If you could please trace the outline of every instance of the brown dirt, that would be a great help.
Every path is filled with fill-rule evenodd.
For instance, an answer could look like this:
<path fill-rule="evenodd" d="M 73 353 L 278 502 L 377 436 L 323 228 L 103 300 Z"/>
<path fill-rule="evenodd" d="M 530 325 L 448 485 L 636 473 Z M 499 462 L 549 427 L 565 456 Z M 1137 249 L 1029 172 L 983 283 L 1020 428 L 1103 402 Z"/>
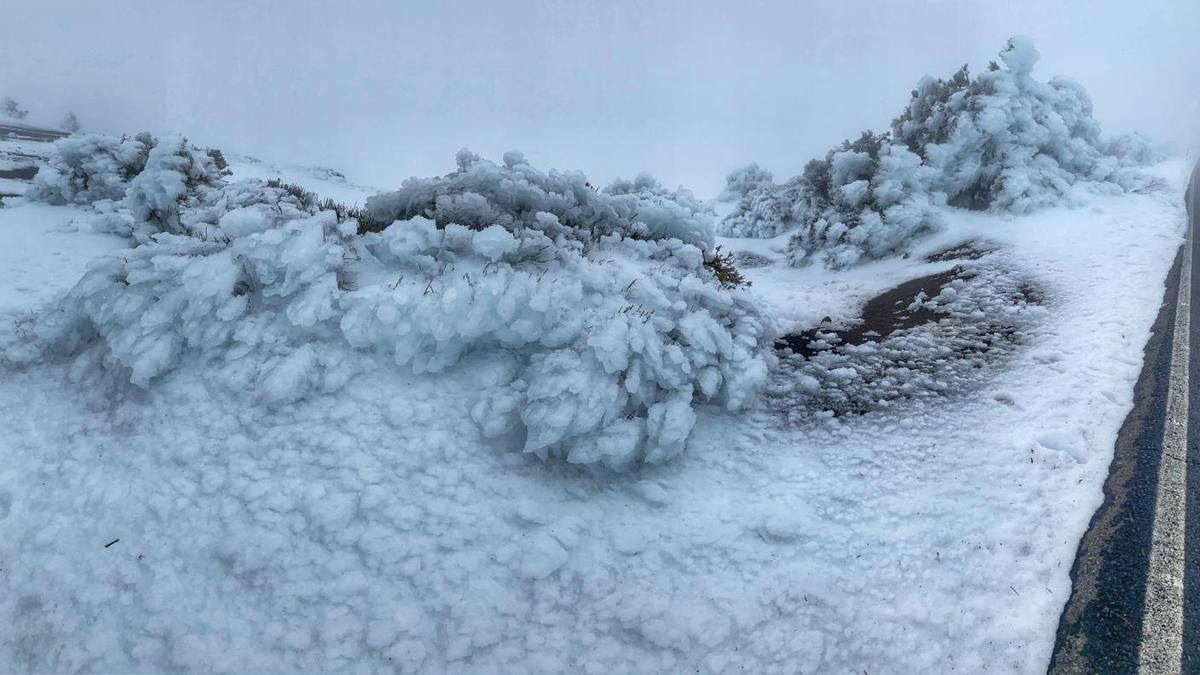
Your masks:
<path fill-rule="evenodd" d="M 796 354 L 807 358 L 822 350 L 813 344 L 830 334 L 836 335 L 836 345 L 853 345 L 880 341 L 895 332 L 938 320 L 943 314 L 923 307 L 912 310 L 908 308 L 922 291 L 928 299 L 938 295 L 946 285 L 955 279 L 965 278 L 969 275 L 958 265 L 950 270 L 907 281 L 879 295 L 867 302 L 863 309 L 862 323 L 849 327 L 836 329 L 825 322 L 820 326 L 782 337 L 776 343 L 777 348 L 790 350 Z"/>

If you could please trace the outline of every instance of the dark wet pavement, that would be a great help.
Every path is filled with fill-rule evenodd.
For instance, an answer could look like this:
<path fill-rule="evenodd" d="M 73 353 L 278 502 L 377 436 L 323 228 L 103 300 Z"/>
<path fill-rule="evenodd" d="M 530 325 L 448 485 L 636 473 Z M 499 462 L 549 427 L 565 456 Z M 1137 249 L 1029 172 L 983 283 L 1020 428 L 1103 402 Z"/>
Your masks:
<path fill-rule="evenodd" d="M 69 135 L 67 132 L 33 127 L 15 124 L 8 124 L 0 123 L 0 139 L 23 140 L 42 142 L 51 142 Z"/>
<path fill-rule="evenodd" d="M 1161 453 L 1163 441 L 1174 330 L 1183 256 L 1191 255 L 1193 270 L 1200 269 L 1200 248 L 1194 244 L 1189 250 L 1181 249 L 1167 279 L 1164 301 L 1145 349 L 1144 367 L 1135 386 L 1135 405 L 1120 429 L 1102 503 L 1081 542 L 1071 574 L 1073 589 L 1060 621 L 1050 673 L 1133 673 L 1138 671 Z M 1188 368 L 1191 390 L 1187 420 L 1187 479 L 1182 673 L 1200 673 L 1200 393 L 1200 317 L 1189 307 L 1191 356 Z M 1192 273 L 1192 295 L 1200 299 L 1200 274 Z M 1197 208 L 1191 208 L 1190 215 L 1194 232 Z M 1188 199 L 1194 206 L 1197 195 L 1189 193 Z"/>

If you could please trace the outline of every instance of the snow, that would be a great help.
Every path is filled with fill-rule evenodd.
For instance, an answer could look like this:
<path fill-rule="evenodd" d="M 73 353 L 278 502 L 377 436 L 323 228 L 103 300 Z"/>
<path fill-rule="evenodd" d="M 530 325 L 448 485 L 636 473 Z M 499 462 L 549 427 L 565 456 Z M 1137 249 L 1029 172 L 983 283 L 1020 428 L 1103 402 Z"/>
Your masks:
<path fill-rule="evenodd" d="M 50 301 L 82 275 L 90 261 L 98 255 L 124 247 L 124 242 L 117 237 L 93 232 L 79 224 L 80 212 L 72 208 L 39 204 L 28 204 L 0 209 L 0 269 L 5 270 L 5 280 L 0 286 L 0 320 L 11 319 L 10 314 L 35 309 Z"/>
<path fill-rule="evenodd" d="M 233 179 L 255 179 L 266 180 L 277 179 L 284 183 L 298 185 L 323 199 L 327 198 L 348 206 L 363 206 L 368 198 L 377 194 L 380 190 L 350 182 L 345 176 L 333 169 L 305 167 L 272 164 L 256 158 L 233 154 L 225 155 Z"/>
<path fill-rule="evenodd" d="M 0 198 L 7 196 L 14 195 L 19 196 L 24 194 L 28 187 L 28 182 L 16 179 L 0 178 Z"/>
<path fill-rule="evenodd" d="M 0 537 L 7 545 L 0 581 L 0 670 L 105 670 L 499 672 L 1045 672 L 1076 545 L 1098 503 L 1117 429 L 1132 404 L 1132 388 L 1171 260 L 1182 239 L 1182 163 L 1154 168 L 1170 191 L 1101 195 L 1076 185 L 1067 205 L 1016 217 L 942 209 L 943 228 L 913 248 L 912 255 L 836 270 L 786 265 L 786 239 L 717 241 L 730 251 L 752 253 L 771 264 L 743 268 L 754 296 L 786 331 L 853 318 L 864 300 L 900 281 L 951 267 L 923 261 L 927 253 L 970 239 L 996 247 L 995 262 L 1044 291 L 1046 313 L 1028 318 L 1025 340 L 1000 363 L 948 394 L 853 416 L 782 419 L 772 405 L 791 394 L 778 379 L 762 404 L 748 413 L 682 403 L 682 392 L 713 387 L 703 376 L 646 405 L 644 421 L 668 454 L 691 429 L 686 453 L 619 474 L 521 452 L 527 440 L 501 421 L 532 397 L 547 420 L 592 411 L 598 386 L 570 378 L 589 349 L 601 365 L 634 341 L 591 329 L 571 349 L 539 351 L 525 366 L 536 374 L 525 390 L 506 386 L 522 362 L 492 349 L 466 349 L 429 372 L 378 359 L 326 392 L 312 376 L 341 324 L 323 326 L 330 306 L 310 290 L 337 284 L 339 229 L 325 216 L 295 213 L 265 223 L 267 208 L 229 191 L 196 207 L 189 229 L 204 221 L 223 230 L 278 295 L 246 293 L 283 317 L 290 331 L 254 347 L 270 361 L 222 368 L 179 351 L 172 368 L 149 368 L 144 389 L 120 378 L 96 378 L 94 355 L 0 369 Z M 436 251 L 451 251 L 464 273 L 516 255 L 509 230 L 424 227 L 418 216 L 409 228 L 376 234 L 375 260 L 363 256 L 359 290 L 348 293 L 374 321 L 454 315 L 471 287 L 458 275 L 410 277 L 386 293 L 392 270 L 410 275 Z M 0 210 L 0 260 L 8 270 L 0 300 L 9 316 L 32 310 L 77 285 L 88 259 L 131 242 L 59 224 L 95 217 L 77 208 L 18 203 Z M 227 289 L 222 248 L 202 257 L 170 250 L 214 244 L 175 234 L 139 254 L 128 248 L 99 262 L 75 299 L 169 297 L 174 289 Z M 528 285 L 527 309 L 580 306 L 584 295 L 557 295 L 545 283 L 590 280 L 605 298 L 626 284 L 640 253 L 699 257 L 687 244 L 611 243 L 623 267 L 577 260 Z M 205 329 L 233 321 L 237 308 L 164 306 L 148 313 L 97 301 L 89 312 L 129 312 L 151 334 L 165 321 L 186 322 L 199 350 L 218 342 Z M 594 439 L 568 446 L 585 464 L 602 455 L 603 438 L 630 432 L 616 423 Z M 672 327 L 723 347 L 701 319 L 679 309 Z M 136 272 L 132 292 L 104 287 L 106 265 Z M 156 338 L 138 351 L 150 366 L 168 362 L 172 345 Z M 481 312 L 485 335 L 525 330 Z M 295 171 L 316 194 L 335 197 L 314 174 Z M 446 284 L 434 300 L 421 292 L 432 277 Z M 0 346 L 21 335 L 4 324 Z M 647 302 L 668 291 L 647 283 Z M 512 154 L 507 170 L 528 165 Z"/>

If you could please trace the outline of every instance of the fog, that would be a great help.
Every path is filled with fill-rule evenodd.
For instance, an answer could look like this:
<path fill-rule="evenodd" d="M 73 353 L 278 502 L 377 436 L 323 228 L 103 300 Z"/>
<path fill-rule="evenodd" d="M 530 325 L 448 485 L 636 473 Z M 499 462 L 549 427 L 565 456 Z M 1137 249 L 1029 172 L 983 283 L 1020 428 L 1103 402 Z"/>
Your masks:
<path fill-rule="evenodd" d="M 1032 36 L 1042 54 L 1035 76 L 1066 75 L 1086 86 L 1106 134 L 1138 129 L 1182 152 L 1195 147 L 1200 119 L 1200 53 L 1194 28 L 1200 25 L 1200 3 L 1194 0 L 1015 2 L 934 1 L 722 2 L 702 1 L 606 2 L 271 2 L 252 0 L 234 4 L 171 1 L 8 3 L 0 11 L 6 31 L 0 46 L 0 94 L 18 98 L 38 119 L 53 122 L 73 108 L 87 131 L 180 130 L 195 141 L 282 163 L 316 164 L 338 168 L 358 182 L 385 187 L 411 176 L 452 171 L 454 152 L 462 146 L 496 159 L 507 149 L 521 149 L 537 167 L 579 168 L 599 182 L 648 170 L 669 185 L 685 184 L 702 196 L 715 195 L 729 170 L 754 160 L 783 177 L 796 173 L 809 158 L 866 128 L 885 128 L 922 74 L 947 75 L 964 62 L 982 70 L 1014 32 Z"/>

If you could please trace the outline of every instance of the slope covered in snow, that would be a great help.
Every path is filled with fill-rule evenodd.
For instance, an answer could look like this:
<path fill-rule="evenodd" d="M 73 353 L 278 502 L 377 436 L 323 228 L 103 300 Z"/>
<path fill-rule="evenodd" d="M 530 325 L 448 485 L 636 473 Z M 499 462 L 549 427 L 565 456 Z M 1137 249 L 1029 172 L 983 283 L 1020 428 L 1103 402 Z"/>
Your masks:
<path fill-rule="evenodd" d="M 327 168 L 278 165 L 248 156 L 231 154 L 226 156 L 232 179 L 253 179 L 268 180 L 277 179 L 285 183 L 298 185 L 322 198 L 328 198 L 349 206 L 362 206 L 372 196 L 381 190 L 351 182 L 341 173 L 334 169 Z"/>
<path fill-rule="evenodd" d="M 498 672 L 1039 672 L 1046 666 L 1076 544 L 1101 497 L 1101 486 L 1172 257 L 1182 239 L 1182 163 L 1156 166 L 1162 189 L 1113 196 L 1072 187 L 1068 205 L 1015 217 L 942 209 L 945 227 L 901 257 L 836 271 L 788 266 L 785 239 L 719 240 L 754 286 L 726 294 L 711 276 L 701 208 L 644 180 L 594 193 L 579 176 L 536 172 L 513 155 L 503 167 L 466 156 L 460 174 L 411 184 L 376 203 L 407 221 L 359 238 L 338 213 L 310 210 L 303 197 L 259 182 L 192 189 L 176 213 L 150 183 L 137 188 L 143 216 L 180 232 L 100 260 L 84 275 L 82 260 L 135 242 L 87 231 L 104 220 L 83 208 L 9 201 L 0 212 L 0 250 L 16 250 L 37 274 L 36 293 L 5 284 L 0 393 L 0 535 L 10 552 L 0 572 L 0 669 L 103 670 Z M 849 373 L 776 367 L 756 408 L 732 411 L 716 392 L 738 370 L 735 346 L 765 339 L 763 326 L 737 326 L 761 313 L 790 335 L 822 321 L 853 321 L 864 301 L 901 281 L 957 267 L 1032 284 L 1038 297 L 1010 316 L 996 294 L 963 285 L 934 299 L 960 314 L 1019 321 L 1015 347 L 948 390 L 893 398 L 887 389 L 858 389 L 886 401 L 851 414 L 794 407 Z M 519 423 L 487 424 L 520 407 L 522 373 L 547 373 L 545 423 L 561 410 L 608 410 L 588 397 L 608 386 L 628 397 L 633 425 L 654 424 L 628 374 L 553 391 L 551 385 L 601 373 L 617 345 L 641 346 L 652 394 L 671 401 L 691 390 L 690 424 L 686 452 L 616 474 L 600 462 L 571 463 L 569 454 L 531 452 Z M 517 339 L 524 316 L 498 323 L 477 284 L 491 273 L 521 278 L 519 248 L 543 237 L 561 257 L 528 276 L 528 309 L 557 312 L 571 330 L 535 345 Z M 954 360 L 916 328 L 875 352 L 905 346 L 920 358 Z M 693 383 L 670 347 L 685 344 L 711 356 Z M 927 256 L 967 240 L 990 252 L 972 261 Z M 459 352 L 429 368 L 439 343 L 462 346 L 463 316 L 479 329 Z M 326 180 L 298 169 L 286 178 L 327 197 Z M 502 228 L 441 226 L 487 212 Z M 523 176 L 521 191 L 489 191 L 490 178 Z M 162 153 L 155 164 L 184 172 L 183 150 Z M 584 246 L 584 222 L 610 237 Z M 623 341 L 603 336 L 613 321 L 631 331 Z M 42 355 L 24 347 L 55 339 L 61 347 Z M 76 230 L 45 231 L 72 213 Z M 380 351 L 380 336 L 413 335 Z M 587 292 L 563 295 L 555 287 L 582 283 Z M 143 346 L 174 346 L 158 361 Z M 44 324 L 49 308 L 73 322 Z M 586 305 L 597 324 L 572 322 Z M 645 293 L 627 305 L 610 303 L 624 293 Z M 701 233 L 689 244 L 662 233 Z M 513 193 L 548 207 L 504 201 Z M 351 377 L 323 380 L 349 363 Z M 424 345 L 404 359 L 389 350 Z M 375 337 L 346 347 L 347 334 Z M 53 256 L 74 249 L 66 268 Z M 143 364 L 145 379 L 121 369 Z M 554 359 L 578 358 L 560 372 Z"/>

